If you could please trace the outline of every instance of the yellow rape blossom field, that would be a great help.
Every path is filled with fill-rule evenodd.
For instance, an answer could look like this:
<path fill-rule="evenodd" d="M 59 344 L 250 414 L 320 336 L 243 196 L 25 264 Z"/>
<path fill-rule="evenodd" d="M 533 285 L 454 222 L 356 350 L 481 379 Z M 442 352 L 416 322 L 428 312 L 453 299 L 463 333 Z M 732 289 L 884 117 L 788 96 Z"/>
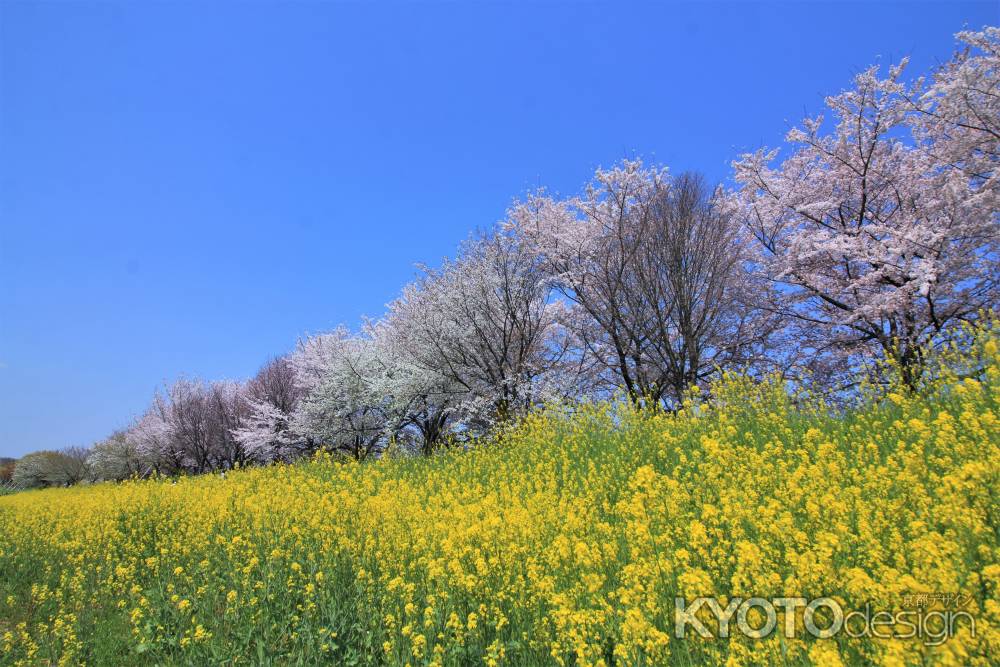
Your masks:
<path fill-rule="evenodd" d="M 617 402 L 541 412 L 473 450 L 420 459 L 389 457 L 370 464 L 346 464 L 328 458 L 207 476 L 27 492 L 0 498 L 0 661 L 4 664 L 117 664 L 660 665 L 771 664 L 994 665 L 1000 663 L 1000 421 L 997 409 L 1000 369 L 996 334 L 982 336 L 958 366 L 977 372 L 947 375 L 921 398 L 898 392 L 844 412 L 787 394 L 780 383 L 729 378 L 714 389 L 711 404 L 693 401 L 677 413 L 640 412 Z M 961 622 L 946 642 L 932 643 L 913 638 L 783 636 L 675 637 L 675 597 L 831 597 L 847 608 L 900 609 L 906 596 L 956 594 L 976 626 Z"/>

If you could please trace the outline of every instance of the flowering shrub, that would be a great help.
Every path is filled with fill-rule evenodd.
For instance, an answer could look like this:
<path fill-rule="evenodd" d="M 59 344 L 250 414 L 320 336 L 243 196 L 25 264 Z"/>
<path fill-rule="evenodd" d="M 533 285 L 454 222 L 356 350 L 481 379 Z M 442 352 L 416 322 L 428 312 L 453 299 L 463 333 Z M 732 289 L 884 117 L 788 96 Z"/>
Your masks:
<path fill-rule="evenodd" d="M 1000 660 L 1000 508 L 999 337 L 990 331 L 951 363 L 922 397 L 896 392 L 839 415 L 815 402 L 789 397 L 781 384 L 728 376 L 705 403 L 693 398 L 677 413 L 637 412 L 622 402 L 549 409 L 474 450 L 420 459 L 387 457 L 369 464 L 344 464 L 328 458 L 206 476 L 26 492 L 0 499 L 0 661 L 5 664 L 153 662 L 203 664 L 265 661 L 344 664 L 781 664 L 990 665 Z M 913 593 L 961 594 L 977 626 L 958 625 L 953 637 L 935 647 L 915 639 L 781 637 L 676 638 L 674 630 L 674 596 L 830 596 L 848 608 L 898 608 Z"/>

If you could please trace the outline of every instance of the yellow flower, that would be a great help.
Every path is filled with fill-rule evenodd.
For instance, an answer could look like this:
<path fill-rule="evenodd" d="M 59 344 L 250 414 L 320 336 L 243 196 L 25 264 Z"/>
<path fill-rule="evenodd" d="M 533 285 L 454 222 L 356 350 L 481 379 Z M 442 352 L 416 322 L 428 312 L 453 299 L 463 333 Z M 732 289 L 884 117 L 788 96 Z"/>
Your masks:
<path fill-rule="evenodd" d="M 1000 362 L 992 338 L 979 347 L 987 354 L 940 365 L 922 393 L 893 392 L 884 401 L 875 389 L 846 414 L 806 395 L 789 396 L 781 379 L 730 377 L 705 389 L 697 407 L 668 412 L 634 408 L 627 401 L 545 408 L 507 426 L 487 443 L 457 442 L 431 457 L 384 456 L 377 464 L 346 462 L 327 452 L 292 465 L 248 466 L 219 475 L 139 480 L 0 496 L 0 572 L 8 574 L 0 607 L 0 662 L 13 665 L 78 664 L 95 655 L 97 635 L 126 626 L 121 649 L 153 664 L 198 663 L 233 652 L 232 641 L 266 642 L 265 662 L 333 662 L 359 651 L 355 637 L 381 648 L 385 664 L 536 664 L 573 665 L 768 664 L 990 665 L 999 635 L 1000 543 L 990 517 L 1000 468 Z M 753 642 L 734 630 L 727 641 L 672 637 L 674 597 L 834 595 L 846 611 L 870 603 L 894 610 L 908 594 L 962 592 L 977 623 L 976 638 L 963 623 L 942 647 L 840 636 L 821 642 L 805 636 L 801 612 L 794 620 L 797 639 Z M 954 369 L 977 369 L 975 381 L 958 378 Z"/>

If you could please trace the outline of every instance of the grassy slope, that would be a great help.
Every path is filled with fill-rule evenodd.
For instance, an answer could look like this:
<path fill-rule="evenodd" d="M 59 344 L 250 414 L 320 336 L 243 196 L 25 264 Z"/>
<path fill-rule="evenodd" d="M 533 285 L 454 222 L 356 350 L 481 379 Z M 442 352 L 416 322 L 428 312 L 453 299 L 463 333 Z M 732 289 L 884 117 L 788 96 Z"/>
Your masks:
<path fill-rule="evenodd" d="M 536 415 L 493 445 L 425 460 L 397 459 L 366 465 L 343 465 L 326 459 L 213 476 L 30 492 L 0 498 L 0 662 L 79 661 L 109 665 L 144 659 L 167 664 L 251 663 L 526 664 L 750 664 L 773 663 L 995 664 L 1000 656 L 1000 539 L 1000 422 L 996 416 L 1000 368 L 994 340 L 977 352 L 989 367 L 984 383 L 963 382 L 926 399 L 893 398 L 839 418 L 818 409 L 794 409 L 779 388 L 733 380 L 717 390 L 724 407 L 650 416 L 610 405 Z M 977 627 L 935 648 L 912 642 L 857 640 L 678 640 L 672 637 L 673 596 L 708 594 L 770 597 L 834 595 L 850 607 L 900 608 L 903 594 L 916 591 L 969 593 Z"/>

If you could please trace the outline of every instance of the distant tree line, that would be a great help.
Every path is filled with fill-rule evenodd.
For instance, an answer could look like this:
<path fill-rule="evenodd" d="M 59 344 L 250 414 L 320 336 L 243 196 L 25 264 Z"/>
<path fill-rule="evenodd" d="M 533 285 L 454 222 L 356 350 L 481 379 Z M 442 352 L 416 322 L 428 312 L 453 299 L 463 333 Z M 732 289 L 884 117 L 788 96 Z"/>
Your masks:
<path fill-rule="evenodd" d="M 579 194 L 565 198 L 537 191 L 512 204 L 503 221 L 463 243 L 456 257 L 426 268 L 379 317 L 356 332 L 341 329 L 301 339 L 291 353 L 268 360 L 249 382 L 180 380 L 158 392 L 144 415 L 87 451 L 37 452 L 18 461 L 12 480 L 26 486 L 68 484 L 82 480 L 226 470 L 246 464 L 293 460 L 323 450 L 359 460 L 382 454 L 388 448 L 423 454 L 467 441 L 546 402 L 622 394 L 639 406 L 675 407 L 691 388 L 732 369 L 755 375 L 772 372 L 834 392 L 875 371 L 876 362 L 890 360 L 913 389 L 926 371 L 925 349 L 948 341 L 958 326 L 996 308 L 999 288 L 1000 28 L 957 34 L 964 48 L 928 76 L 906 84 L 902 77 L 906 61 L 881 78 L 876 66 L 857 75 L 850 89 L 826 99 L 830 117 L 809 118 L 786 135 L 786 146 L 741 155 L 733 162 L 735 188 L 712 186 L 701 176 L 629 159 L 597 172 Z"/>

